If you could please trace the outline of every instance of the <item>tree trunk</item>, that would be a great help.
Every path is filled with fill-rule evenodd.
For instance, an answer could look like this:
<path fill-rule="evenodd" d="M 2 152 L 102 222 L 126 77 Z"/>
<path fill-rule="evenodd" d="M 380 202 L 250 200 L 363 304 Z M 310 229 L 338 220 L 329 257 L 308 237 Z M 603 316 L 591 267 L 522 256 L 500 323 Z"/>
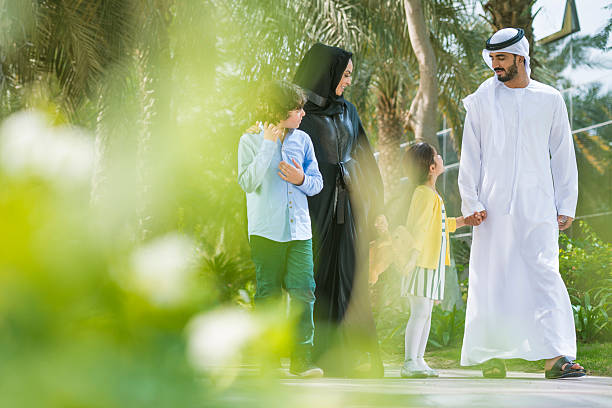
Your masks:
<path fill-rule="evenodd" d="M 534 44 L 532 7 L 537 0 L 489 0 L 482 3 L 483 8 L 488 15 L 487 20 L 492 27 L 494 31 L 510 27 L 517 28 L 521 28 L 525 31 L 525 35 L 529 42 L 530 51 L 530 55 L 533 56 Z M 532 78 L 534 76 L 534 72 L 538 65 L 537 61 L 532 56 L 531 61 Z"/>
<path fill-rule="evenodd" d="M 110 146 L 109 135 L 104 126 L 104 96 L 101 95 L 98 99 L 98 114 L 96 122 L 95 137 L 95 144 L 94 163 L 91 184 L 90 201 L 92 205 L 96 205 L 100 203 L 105 195 L 108 188 L 108 180 L 109 162 L 108 164 Z"/>
<path fill-rule="evenodd" d="M 154 214 L 152 198 L 155 194 L 154 190 L 164 189 L 169 187 L 155 176 L 153 168 L 163 166 L 168 154 L 166 143 L 172 132 L 171 107 L 172 61 L 170 53 L 169 27 L 172 21 L 168 2 L 164 0 L 159 0 L 143 5 L 143 15 L 156 16 L 144 20 L 140 40 L 140 49 L 149 48 L 148 52 L 138 54 L 138 69 L 139 91 L 142 98 L 141 125 L 141 131 L 138 138 L 137 160 L 138 184 L 137 214 L 139 239 L 143 241 L 164 229 Z M 183 12 L 182 8 L 176 12 Z"/>
<path fill-rule="evenodd" d="M 397 90 L 394 90 L 392 95 L 387 95 L 383 92 L 379 91 L 377 96 L 376 115 L 379 133 L 378 134 L 378 148 L 379 152 L 378 163 L 382 175 L 385 194 L 385 202 L 394 195 L 401 176 L 400 149 L 400 143 L 403 130 L 402 121 L 397 108 Z"/>
<path fill-rule="evenodd" d="M 411 44 L 419 65 L 419 85 L 417 93 L 411 105 L 407 120 L 414 133 L 415 139 L 426 141 L 438 149 L 438 142 L 436 132 L 436 118 L 438 99 L 437 65 L 435 56 L 429 36 L 429 32 L 425 22 L 421 0 L 404 0 L 404 5 Z"/>
<path fill-rule="evenodd" d="M 107 75 L 98 102 L 98 113 L 95 134 L 96 154 L 91 193 L 91 203 L 93 207 L 105 215 L 100 219 L 106 219 L 105 223 L 100 225 L 105 234 L 112 236 L 120 231 L 134 236 L 136 192 L 137 191 L 135 159 L 137 151 L 137 136 L 140 130 L 140 125 L 138 121 L 141 100 L 130 75 L 132 67 L 127 62 L 116 71 Z"/>

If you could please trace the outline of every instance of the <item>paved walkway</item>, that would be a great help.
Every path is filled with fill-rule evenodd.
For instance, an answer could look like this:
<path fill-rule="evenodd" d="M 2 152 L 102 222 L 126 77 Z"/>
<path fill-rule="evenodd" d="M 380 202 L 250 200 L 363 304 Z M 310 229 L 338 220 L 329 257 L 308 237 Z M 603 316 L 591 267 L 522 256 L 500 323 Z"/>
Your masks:
<path fill-rule="evenodd" d="M 507 379 L 483 379 L 479 370 L 439 370 L 441 377 L 429 379 L 401 379 L 399 373 L 399 368 L 386 367 L 384 379 L 370 379 L 366 380 L 325 378 L 313 380 L 293 379 L 283 379 L 280 384 L 292 394 L 303 394 L 306 399 L 318 398 L 312 400 L 324 402 L 311 408 L 344 407 L 492 407 L 496 408 L 509 407 L 523 407 L 552 408 L 569 407 L 612 408 L 612 378 L 589 376 L 577 379 L 565 380 L 545 380 L 543 374 L 535 373 L 509 372 Z"/>

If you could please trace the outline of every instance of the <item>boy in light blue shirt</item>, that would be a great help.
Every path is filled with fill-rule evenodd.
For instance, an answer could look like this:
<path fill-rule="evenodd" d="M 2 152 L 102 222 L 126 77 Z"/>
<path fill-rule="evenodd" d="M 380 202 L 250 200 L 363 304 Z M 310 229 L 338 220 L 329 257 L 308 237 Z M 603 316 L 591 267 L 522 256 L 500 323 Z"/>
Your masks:
<path fill-rule="evenodd" d="M 300 317 L 295 338 L 297 343 L 292 354 L 290 372 L 303 377 L 321 377 L 324 371 L 314 365 L 310 356 L 314 334 L 313 312 L 315 283 L 313 273 L 312 234 L 307 197 L 320 193 L 323 183 L 310 137 L 298 128 L 305 113 L 303 109 L 306 98 L 300 88 L 292 84 L 278 81 L 271 84 L 263 102 L 267 108 L 268 122 L 256 128 L 260 132 L 247 133 L 241 136 L 238 153 L 238 182 L 247 195 L 248 232 L 252 258 L 255 265 L 257 286 L 255 302 L 259 304 L 269 299 L 281 297 L 281 286 L 289 292 L 291 308 L 300 310 Z"/>

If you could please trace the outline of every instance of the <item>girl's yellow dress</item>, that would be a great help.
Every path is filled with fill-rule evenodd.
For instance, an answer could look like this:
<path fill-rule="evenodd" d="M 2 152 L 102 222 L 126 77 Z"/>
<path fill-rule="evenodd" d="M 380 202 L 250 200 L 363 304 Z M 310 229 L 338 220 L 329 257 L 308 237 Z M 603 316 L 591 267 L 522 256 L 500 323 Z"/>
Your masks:
<path fill-rule="evenodd" d="M 427 186 L 421 185 L 416 188 L 412 198 L 406 224 L 398 227 L 393 233 L 390 239 L 374 244 L 372 248 L 370 275 L 370 281 L 375 282 L 379 273 L 383 272 L 392 261 L 403 272 L 402 287 L 402 295 L 424 296 L 437 300 L 442 300 L 444 292 L 444 280 L 445 266 L 450 264 L 450 258 L 449 233 L 456 231 L 456 218 L 446 217 L 443 200 L 434 190 Z"/>

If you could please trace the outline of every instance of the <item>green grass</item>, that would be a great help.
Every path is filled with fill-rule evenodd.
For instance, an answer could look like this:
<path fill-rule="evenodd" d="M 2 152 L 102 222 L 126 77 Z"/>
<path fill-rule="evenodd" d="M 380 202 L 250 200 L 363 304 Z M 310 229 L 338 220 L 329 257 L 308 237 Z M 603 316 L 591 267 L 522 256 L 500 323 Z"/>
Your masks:
<path fill-rule="evenodd" d="M 586 368 L 589 375 L 602 376 L 612 376 L 612 343 L 596 343 L 594 344 L 578 344 L 578 356 L 577 361 Z M 459 365 L 461 350 L 460 346 L 433 350 L 428 350 L 425 356 L 428 363 L 432 368 L 441 369 L 473 369 L 476 367 L 463 367 Z M 518 359 L 505 360 L 508 371 L 533 372 L 543 372 L 544 368 L 544 360 L 534 361 L 529 361 Z M 394 364 L 400 364 L 403 360 L 403 355 L 399 354 L 390 354 L 384 357 L 386 362 Z"/>
<path fill-rule="evenodd" d="M 596 343 L 592 344 L 578 344 L 578 356 L 577 360 L 586 368 L 589 374 L 601 376 L 612 376 L 612 343 Z"/>

